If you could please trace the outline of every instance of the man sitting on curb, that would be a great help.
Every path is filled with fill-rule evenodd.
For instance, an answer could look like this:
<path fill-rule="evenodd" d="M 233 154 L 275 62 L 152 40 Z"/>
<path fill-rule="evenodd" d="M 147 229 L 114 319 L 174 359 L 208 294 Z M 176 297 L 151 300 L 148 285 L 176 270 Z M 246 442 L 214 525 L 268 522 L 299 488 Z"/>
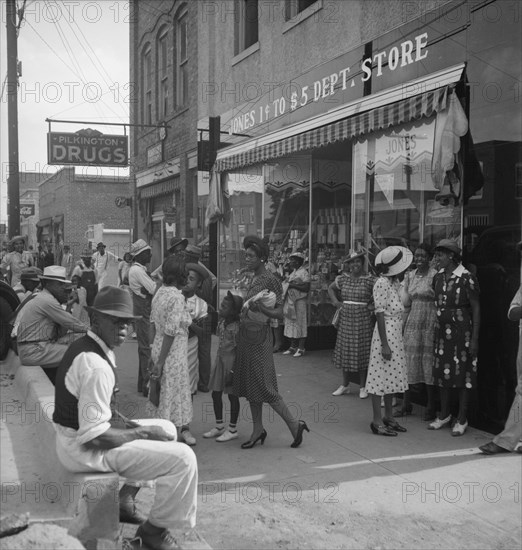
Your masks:
<path fill-rule="evenodd" d="M 71 335 L 67 335 L 68 330 L 78 334 L 87 332 L 88 327 L 76 320 L 71 313 L 64 310 L 61 305 L 67 303 L 72 291 L 72 282 L 66 279 L 66 268 L 59 266 L 49 266 L 44 269 L 43 274 L 40 278 L 43 289 L 24 305 L 17 318 L 18 328 L 16 335 L 18 352 L 22 366 L 41 366 L 53 384 L 57 368 L 71 340 Z"/>
<path fill-rule="evenodd" d="M 131 481 L 156 480 L 156 495 L 148 520 L 137 529 L 136 538 L 141 538 L 140 547 L 158 550 L 170 550 L 178 547 L 170 533 L 169 528 L 194 528 L 196 519 L 198 471 L 195 454 L 189 447 L 176 441 L 176 428 L 171 422 L 161 419 L 127 421 L 127 429 L 113 428 L 110 423 L 112 417 L 111 402 L 117 379 L 114 349 L 125 341 L 129 322 L 135 318 L 131 297 L 125 289 L 109 286 L 100 290 L 90 311 L 92 327 L 85 337 L 72 343 L 59 366 L 56 381 L 54 422 L 57 430 L 57 454 L 64 467 L 73 472 L 116 472 Z M 120 512 L 128 522 L 140 519 L 134 507 L 134 498 L 139 489 L 126 484 L 120 491 Z"/>
<path fill-rule="evenodd" d="M 479 447 L 480 451 L 485 454 L 489 455 L 510 452 L 516 449 L 518 453 L 522 453 L 522 445 L 518 446 L 522 438 L 522 420 L 521 416 L 522 412 L 522 285 L 521 285 L 511 303 L 508 313 L 508 318 L 513 321 L 519 321 L 520 334 L 517 358 L 517 372 L 518 380 L 514 400 L 507 419 L 504 430 L 488 443 Z M 519 243 L 520 250 L 522 243 Z"/>

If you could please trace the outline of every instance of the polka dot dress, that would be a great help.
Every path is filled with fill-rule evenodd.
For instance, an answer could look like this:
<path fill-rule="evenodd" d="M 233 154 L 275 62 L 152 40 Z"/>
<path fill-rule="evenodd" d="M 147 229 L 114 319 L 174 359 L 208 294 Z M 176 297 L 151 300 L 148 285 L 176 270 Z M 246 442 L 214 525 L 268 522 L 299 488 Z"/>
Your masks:
<path fill-rule="evenodd" d="M 476 277 L 459 265 L 447 282 L 443 272 L 436 273 L 433 284 L 437 309 L 437 325 L 435 333 L 435 346 L 434 350 L 435 360 L 433 371 L 435 385 L 447 388 L 464 388 L 471 389 L 477 386 L 477 358 L 473 359 L 469 351 L 472 333 L 472 322 L 469 297 L 474 294 L 478 297 L 479 289 Z"/>
<path fill-rule="evenodd" d="M 408 389 L 406 362 L 402 332 L 402 315 L 404 308 L 399 296 L 399 282 L 392 283 L 389 277 L 380 277 L 375 284 L 373 291 L 376 313 L 384 313 L 387 341 L 392 353 L 391 360 L 385 360 L 382 355 L 382 344 L 377 325 L 375 326 L 372 339 L 366 387 L 366 391 L 371 394 L 380 395 L 402 392 Z"/>

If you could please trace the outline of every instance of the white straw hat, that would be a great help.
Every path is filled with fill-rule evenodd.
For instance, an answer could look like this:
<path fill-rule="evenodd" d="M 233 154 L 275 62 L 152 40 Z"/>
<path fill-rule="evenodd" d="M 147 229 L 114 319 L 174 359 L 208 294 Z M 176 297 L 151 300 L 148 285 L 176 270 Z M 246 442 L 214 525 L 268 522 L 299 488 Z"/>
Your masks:
<path fill-rule="evenodd" d="M 375 260 L 375 267 L 379 265 L 387 268 L 381 273 L 385 276 L 391 277 L 403 272 L 410 266 L 413 260 L 413 253 L 408 248 L 400 246 L 390 246 L 380 251 Z"/>

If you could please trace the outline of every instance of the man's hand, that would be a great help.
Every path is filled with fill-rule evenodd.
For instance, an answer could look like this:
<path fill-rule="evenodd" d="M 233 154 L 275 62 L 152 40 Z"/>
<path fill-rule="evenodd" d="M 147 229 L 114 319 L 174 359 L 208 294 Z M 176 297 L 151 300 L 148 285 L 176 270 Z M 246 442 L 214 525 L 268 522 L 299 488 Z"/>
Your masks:
<path fill-rule="evenodd" d="M 174 436 L 168 433 L 160 426 L 153 425 L 151 426 L 141 426 L 138 428 L 136 430 L 141 439 L 146 439 L 160 441 L 170 441 L 174 440 Z"/>

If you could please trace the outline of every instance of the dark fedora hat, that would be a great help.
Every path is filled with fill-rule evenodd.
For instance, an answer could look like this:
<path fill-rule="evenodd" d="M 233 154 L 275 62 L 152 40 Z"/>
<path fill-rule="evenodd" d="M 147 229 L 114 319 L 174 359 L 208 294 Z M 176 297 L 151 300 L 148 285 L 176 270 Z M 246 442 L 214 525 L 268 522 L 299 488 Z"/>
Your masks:
<path fill-rule="evenodd" d="M 188 239 L 179 237 L 173 237 L 170 242 L 170 244 L 168 250 L 169 253 L 173 252 L 174 248 L 181 246 L 183 250 L 187 247 L 188 243 Z"/>
<path fill-rule="evenodd" d="M 106 286 L 99 291 L 92 306 L 83 306 L 90 312 L 98 312 L 110 316 L 125 319 L 137 319 L 141 317 L 134 315 L 132 298 L 128 291 L 114 286 Z"/>

